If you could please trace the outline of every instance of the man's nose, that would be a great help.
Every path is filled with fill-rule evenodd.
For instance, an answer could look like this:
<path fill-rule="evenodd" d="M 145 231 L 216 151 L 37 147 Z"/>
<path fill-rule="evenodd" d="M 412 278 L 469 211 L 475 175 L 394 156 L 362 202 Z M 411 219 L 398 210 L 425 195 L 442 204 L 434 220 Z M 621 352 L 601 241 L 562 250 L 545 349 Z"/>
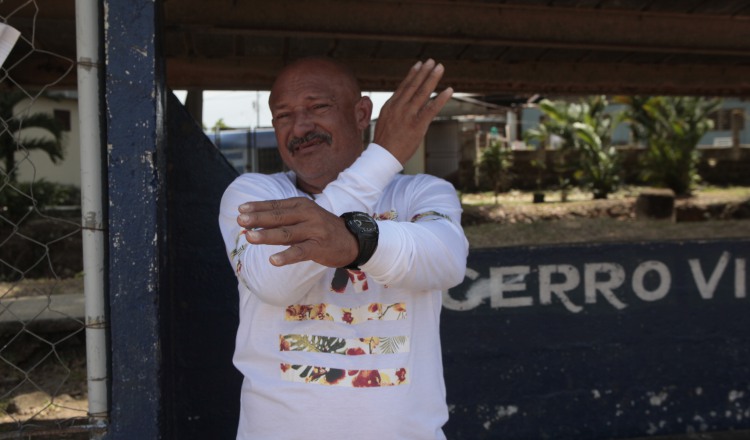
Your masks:
<path fill-rule="evenodd" d="M 297 137 L 303 137 L 312 130 L 314 126 L 314 122 L 310 114 L 305 110 L 300 110 L 293 113 L 293 134 Z"/>

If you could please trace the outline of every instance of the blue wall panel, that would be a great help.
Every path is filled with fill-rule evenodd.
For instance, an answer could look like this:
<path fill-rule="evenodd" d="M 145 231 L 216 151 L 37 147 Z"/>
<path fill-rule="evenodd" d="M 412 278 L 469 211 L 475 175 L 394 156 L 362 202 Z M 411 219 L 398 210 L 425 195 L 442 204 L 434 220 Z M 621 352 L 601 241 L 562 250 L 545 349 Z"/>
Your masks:
<path fill-rule="evenodd" d="M 449 439 L 501 438 L 506 439 L 539 439 L 625 438 L 750 429 L 750 302 L 747 297 L 747 261 L 750 256 L 750 240 L 718 242 L 616 244 L 472 250 L 465 282 L 445 294 L 442 331 L 445 371 L 452 417 L 445 429 Z"/>
<path fill-rule="evenodd" d="M 163 145 L 163 113 L 164 71 L 156 34 L 160 1 L 105 1 L 104 18 L 106 60 L 105 97 L 106 103 L 109 194 L 109 256 L 111 363 L 111 406 L 108 439 L 157 439 L 162 435 L 161 426 L 162 411 L 160 314 L 159 304 L 163 275 L 161 269 L 164 219 L 163 199 L 164 181 L 162 157 L 158 154 Z"/>
<path fill-rule="evenodd" d="M 219 205 L 224 190 L 238 174 L 206 136 L 174 95 L 170 94 L 167 104 L 167 161 L 168 177 L 167 224 L 168 286 L 163 292 L 164 327 L 163 332 L 165 364 L 164 391 L 169 420 L 169 438 L 185 440 L 220 439 L 234 439 L 239 418 L 240 373 L 232 365 L 234 338 L 239 320 L 237 282 L 228 260 L 218 225 Z"/>

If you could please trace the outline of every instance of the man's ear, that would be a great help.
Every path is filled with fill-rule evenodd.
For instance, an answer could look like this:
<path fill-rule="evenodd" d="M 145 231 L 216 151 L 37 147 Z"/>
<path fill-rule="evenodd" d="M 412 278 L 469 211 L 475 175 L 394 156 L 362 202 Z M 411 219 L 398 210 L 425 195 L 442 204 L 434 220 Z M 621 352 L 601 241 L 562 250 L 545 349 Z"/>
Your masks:
<path fill-rule="evenodd" d="M 363 95 L 356 104 L 355 107 L 355 115 L 358 128 L 362 130 L 369 126 L 372 114 L 373 104 L 369 97 Z"/>

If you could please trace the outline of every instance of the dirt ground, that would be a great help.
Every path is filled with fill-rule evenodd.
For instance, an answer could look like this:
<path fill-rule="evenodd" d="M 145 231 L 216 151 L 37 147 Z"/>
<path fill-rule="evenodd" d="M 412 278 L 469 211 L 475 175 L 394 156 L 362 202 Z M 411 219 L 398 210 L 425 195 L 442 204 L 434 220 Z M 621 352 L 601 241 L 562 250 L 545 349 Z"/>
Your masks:
<path fill-rule="evenodd" d="M 635 205 L 639 189 L 632 189 L 621 191 L 605 200 L 591 200 L 590 194 L 576 193 L 569 195 L 566 202 L 561 201 L 560 193 L 548 193 L 545 203 L 531 203 L 532 194 L 516 192 L 501 194 L 496 205 L 492 194 L 472 194 L 463 197 L 464 211 L 462 222 L 468 239 L 472 248 L 573 243 L 661 241 L 668 240 L 695 240 L 729 238 L 750 238 L 750 188 L 709 188 L 697 192 L 690 198 L 675 200 L 675 217 L 671 220 L 636 219 Z"/>
<path fill-rule="evenodd" d="M 0 339 L 2 347 L 0 366 L 0 439 L 3 433 L 17 431 L 22 423 L 32 419 L 36 422 L 53 420 L 60 421 L 75 418 L 87 417 L 85 338 L 83 329 L 63 332 L 46 332 L 44 328 L 37 326 L 24 327 L 7 325 L 0 328 Z"/>
<path fill-rule="evenodd" d="M 471 194 L 462 196 L 464 228 L 472 248 L 590 242 L 674 240 L 693 239 L 750 238 L 750 187 L 700 190 L 692 198 L 675 201 L 675 220 L 645 220 L 636 218 L 634 206 L 638 194 L 636 190 L 624 190 L 605 200 L 591 200 L 590 195 L 579 193 L 569 194 L 567 201 L 562 201 L 559 193 L 546 193 L 546 203 L 531 203 L 532 194 L 515 192 L 500 195 L 495 204 L 493 194 Z M 1 351 L 2 358 L 21 368 L 11 367 L 8 362 L 0 362 L 0 434 L 18 431 L 25 421 L 33 419 L 34 423 L 54 420 L 57 426 L 67 423 L 62 421 L 86 417 L 87 404 L 85 358 L 85 336 L 83 331 L 69 335 L 45 335 L 40 331 L 0 329 L 0 346 L 5 347 L 12 344 L 19 349 Z M 83 281 L 81 276 L 59 280 L 51 279 L 25 280 L 19 283 L 0 283 L 0 299 L 24 296 L 50 295 L 83 292 Z M 59 433 L 50 438 L 73 438 Z"/>

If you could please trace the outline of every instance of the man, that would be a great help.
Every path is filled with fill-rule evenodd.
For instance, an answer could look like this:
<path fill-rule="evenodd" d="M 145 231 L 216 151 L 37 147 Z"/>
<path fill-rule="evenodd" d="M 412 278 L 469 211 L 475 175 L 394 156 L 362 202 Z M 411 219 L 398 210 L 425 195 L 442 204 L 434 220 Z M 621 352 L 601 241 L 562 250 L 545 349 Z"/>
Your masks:
<path fill-rule="evenodd" d="M 227 188 L 221 203 L 220 225 L 231 263 L 239 280 L 240 316 L 234 362 L 245 377 L 241 393 L 241 411 L 238 439 L 443 439 L 442 427 L 448 417 L 442 373 L 439 333 L 441 291 L 460 283 L 464 275 L 468 245 L 460 225 L 461 206 L 451 185 L 432 176 L 401 176 L 402 165 L 414 154 L 430 122 L 453 94 L 450 88 L 429 99 L 443 74 L 443 67 L 430 60 L 415 65 L 381 111 L 372 144 L 363 149 L 363 132 L 370 122 L 372 102 L 362 95 L 353 74 L 343 66 L 328 59 L 305 59 L 286 66 L 274 83 L 269 100 L 279 151 L 290 172 L 271 175 L 244 174 Z"/>

